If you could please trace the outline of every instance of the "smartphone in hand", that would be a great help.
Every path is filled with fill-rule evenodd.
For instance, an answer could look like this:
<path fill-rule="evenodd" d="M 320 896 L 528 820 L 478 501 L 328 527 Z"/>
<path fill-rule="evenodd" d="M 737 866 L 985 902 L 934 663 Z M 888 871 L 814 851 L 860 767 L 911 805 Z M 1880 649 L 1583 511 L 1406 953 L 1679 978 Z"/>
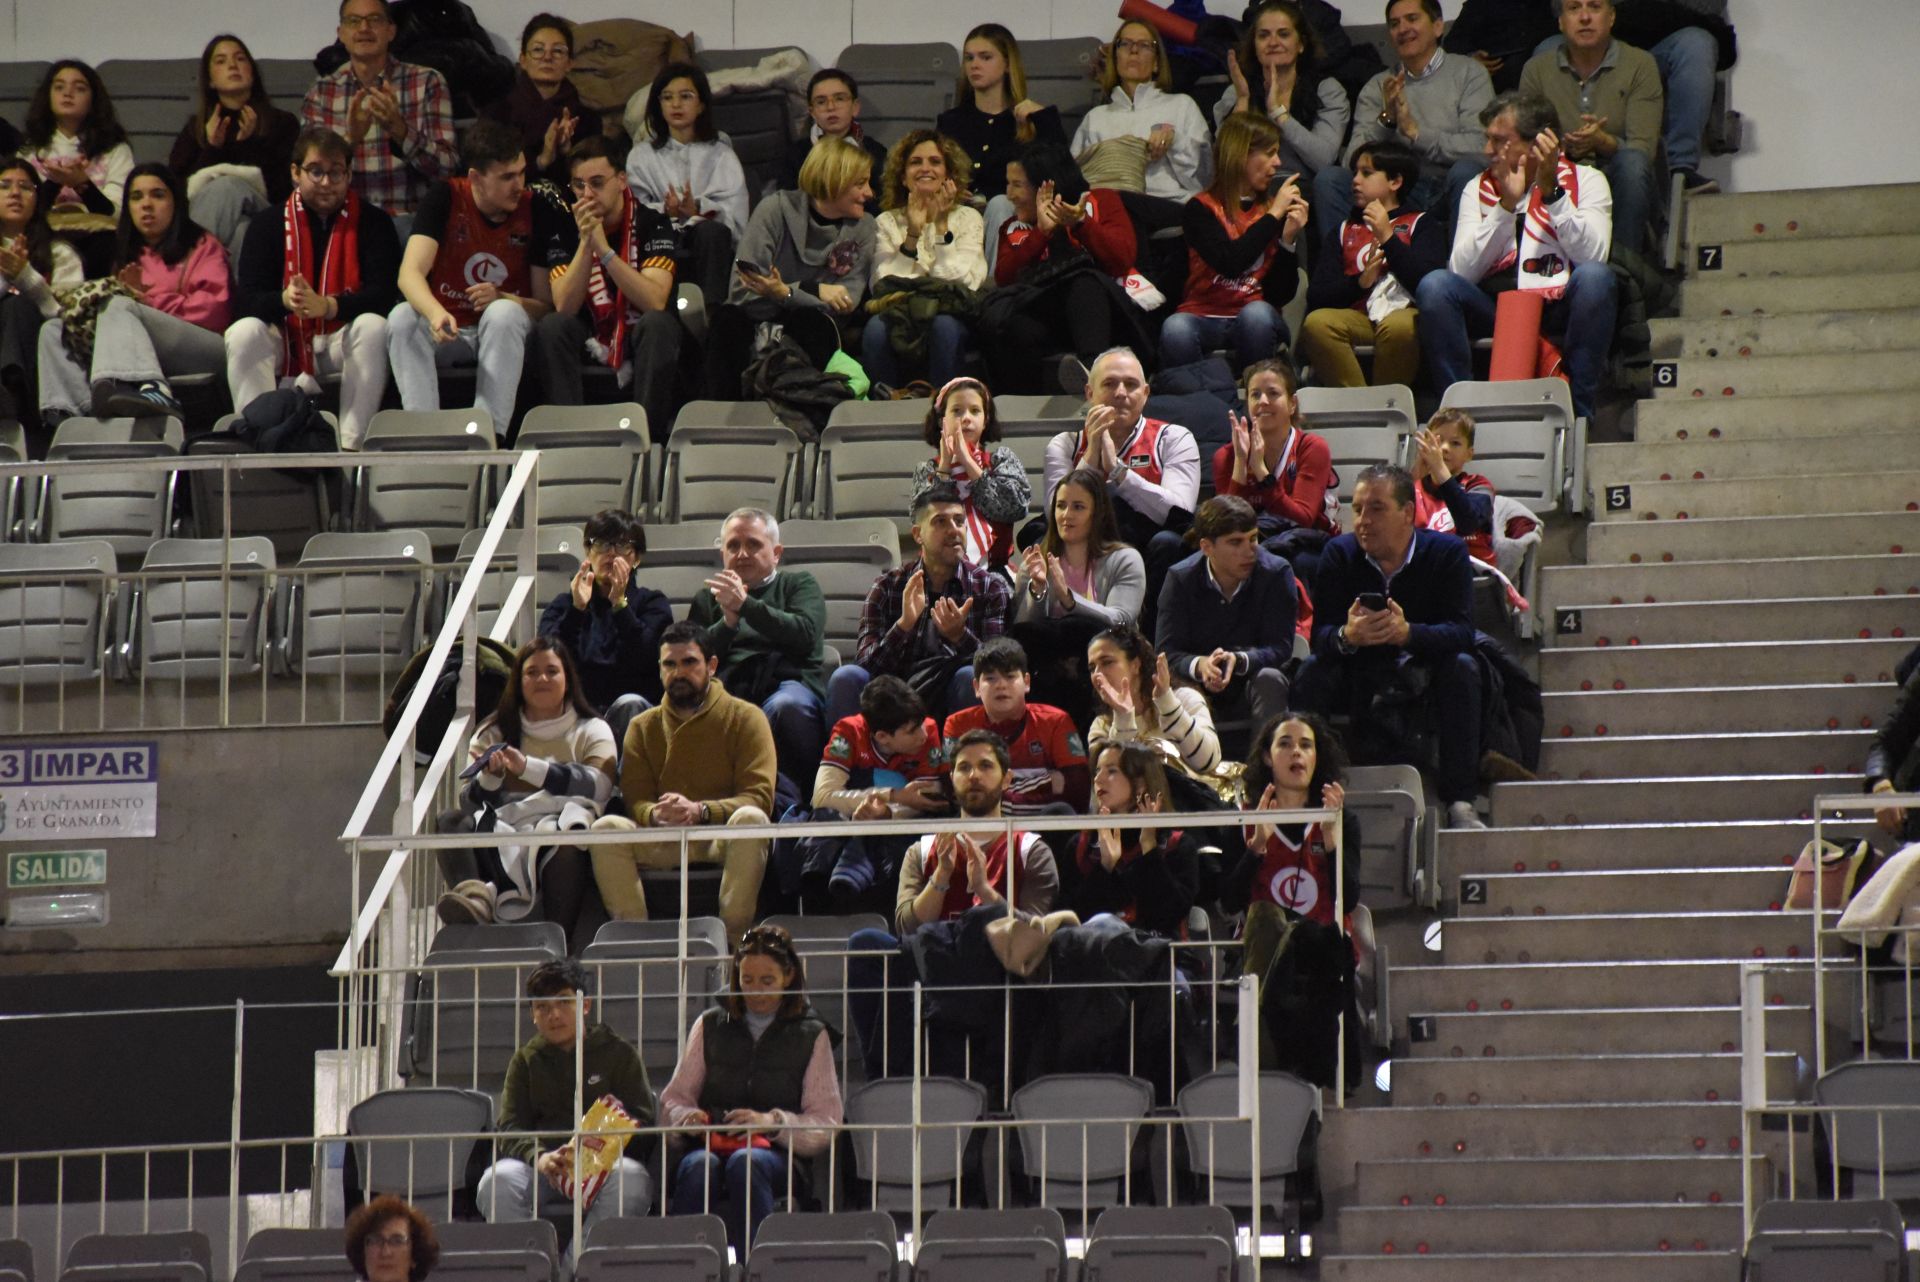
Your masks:
<path fill-rule="evenodd" d="M 1355 601 L 1362 609 L 1376 612 L 1388 609 L 1386 596 L 1381 593 L 1369 592 L 1359 594 Z"/>

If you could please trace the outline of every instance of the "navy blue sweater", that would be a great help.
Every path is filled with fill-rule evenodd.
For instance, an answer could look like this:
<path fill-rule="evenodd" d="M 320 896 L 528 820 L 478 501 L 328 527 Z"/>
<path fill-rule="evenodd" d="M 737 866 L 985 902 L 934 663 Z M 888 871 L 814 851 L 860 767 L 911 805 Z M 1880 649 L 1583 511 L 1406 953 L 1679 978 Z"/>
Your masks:
<path fill-rule="evenodd" d="M 585 611 L 574 607 L 570 590 L 563 590 L 545 607 L 538 633 L 558 637 L 572 654 L 587 700 L 602 711 L 624 693 L 639 693 L 657 705 L 661 700 L 659 636 L 673 621 L 671 604 L 663 593 L 629 581 L 624 610 L 617 610 L 597 585 Z"/>
<path fill-rule="evenodd" d="M 1353 534 L 1340 535 L 1326 545 L 1314 586 L 1313 650 L 1318 657 L 1341 658 L 1337 637 L 1358 594 L 1380 591 L 1399 604 L 1411 628 L 1405 650 L 1419 657 L 1438 657 L 1471 651 L 1473 644 L 1472 605 L 1472 570 L 1464 541 L 1454 535 L 1418 529 L 1408 561 L 1388 584 L 1380 571 L 1360 549 Z"/>
<path fill-rule="evenodd" d="M 1249 672 L 1280 666 L 1292 656 L 1298 601 L 1295 579 L 1288 562 L 1262 549 L 1251 575 L 1228 602 L 1212 581 L 1205 553 L 1196 553 L 1169 570 L 1158 601 L 1157 641 L 1175 677 L 1189 677 L 1191 661 L 1219 649 L 1247 652 Z"/>

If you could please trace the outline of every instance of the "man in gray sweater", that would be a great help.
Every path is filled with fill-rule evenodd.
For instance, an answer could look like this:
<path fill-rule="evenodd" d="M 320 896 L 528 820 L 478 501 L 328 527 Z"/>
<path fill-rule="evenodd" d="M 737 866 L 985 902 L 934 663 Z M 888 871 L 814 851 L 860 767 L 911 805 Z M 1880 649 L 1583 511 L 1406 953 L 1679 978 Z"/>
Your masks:
<path fill-rule="evenodd" d="M 1374 77 L 1362 88 L 1356 102 L 1345 166 L 1325 166 L 1314 177 L 1313 211 L 1322 235 L 1338 228 L 1352 208 L 1352 162 L 1357 152 L 1373 144 L 1393 139 L 1406 145 L 1421 159 L 1421 173 L 1404 202 L 1451 225 L 1460 192 L 1485 166 L 1479 111 L 1494 97 L 1491 79 L 1484 67 L 1471 57 L 1447 53 L 1439 47 L 1444 28 L 1440 0 L 1387 0 L 1386 21 L 1400 64 Z"/>

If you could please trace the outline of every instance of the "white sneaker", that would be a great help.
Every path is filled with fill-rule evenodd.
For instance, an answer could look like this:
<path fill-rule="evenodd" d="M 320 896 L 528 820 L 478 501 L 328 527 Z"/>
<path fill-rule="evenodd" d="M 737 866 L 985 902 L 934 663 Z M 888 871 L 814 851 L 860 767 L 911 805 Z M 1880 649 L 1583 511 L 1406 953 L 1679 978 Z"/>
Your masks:
<path fill-rule="evenodd" d="M 1479 816 L 1473 803 L 1469 801 L 1457 801 L 1448 805 L 1447 810 L 1448 828 L 1456 830 L 1485 830 L 1487 826 Z"/>

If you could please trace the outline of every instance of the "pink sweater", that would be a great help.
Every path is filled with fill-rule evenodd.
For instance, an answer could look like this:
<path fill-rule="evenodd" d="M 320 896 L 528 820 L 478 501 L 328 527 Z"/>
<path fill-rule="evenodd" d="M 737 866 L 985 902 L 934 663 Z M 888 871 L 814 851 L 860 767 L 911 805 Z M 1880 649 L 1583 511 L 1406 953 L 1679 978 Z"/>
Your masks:
<path fill-rule="evenodd" d="M 220 241 L 210 234 L 205 234 L 178 264 L 169 266 L 153 248 L 143 249 L 137 261 L 147 293 L 143 301 L 155 309 L 218 333 L 226 330 L 230 319 L 230 277 L 228 253 Z"/>
<path fill-rule="evenodd" d="M 796 1128 L 773 1133 L 769 1138 L 803 1157 L 826 1151 L 833 1139 L 833 1130 L 843 1122 L 843 1107 L 829 1036 L 824 1030 L 818 1037 L 803 1080 L 801 1112 L 797 1114 L 784 1110 L 772 1110 L 771 1115 L 780 1126 Z M 702 1112 L 698 1102 L 705 1078 L 704 1019 L 693 1023 L 684 1052 L 660 1098 L 660 1118 L 664 1125 L 677 1128 L 701 1123 L 689 1120 Z"/>

